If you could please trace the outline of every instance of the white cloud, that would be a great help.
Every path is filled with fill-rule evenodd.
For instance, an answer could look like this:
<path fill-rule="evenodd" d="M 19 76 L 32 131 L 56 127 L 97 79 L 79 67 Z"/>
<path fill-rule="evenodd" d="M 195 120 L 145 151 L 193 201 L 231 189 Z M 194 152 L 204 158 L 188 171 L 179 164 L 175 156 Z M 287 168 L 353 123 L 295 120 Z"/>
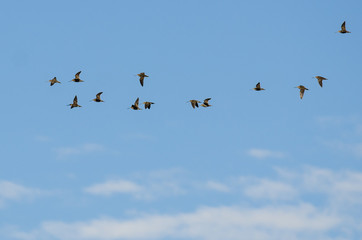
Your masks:
<path fill-rule="evenodd" d="M 220 192 L 230 192 L 231 190 L 229 186 L 225 184 L 219 182 L 213 181 L 209 180 L 211 181 L 207 181 L 205 185 L 206 189 L 208 189 Z"/>
<path fill-rule="evenodd" d="M 0 207 L 4 205 L 7 201 L 17 201 L 27 199 L 31 199 L 35 197 L 45 193 L 45 192 L 38 189 L 25 187 L 21 185 L 8 181 L 3 180 L 1 181 L 0 182 Z"/>
<path fill-rule="evenodd" d="M 308 204 L 300 204 L 295 206 L 268 206 L 257 208 L 242 208 L 234 206 L 228 207 L 202 207 L 193 212 L 170 215 L 151 215 L 141 216 L 137 218 L 124 220 L 111 218 L 101 218 L 88 221 L 68 223 L 59 221 L 50 221 L 42 223 L 39 229 L 26 233 L 13 232 L 12 236 L 23 236 L 23 238 L 45 239 L 45 236 L 51 239 L 83 240 L 90 239 L 94 240 L 139 239 L 192 239 L 215 240 L 225 239 L 232 240 L 238 240 L 242 239 L 249 240 L 258 239 L 258 240 L 303 239 L 313 238 L 318 239 L 328 236 L 329 232 L 339 227 L 344 222 L 339 217 L 328 213 L 313 206 Z"/>
<path fill-rule="evenodd" d="M 285 154 L 281 152 L 268 150 L 266 149 L 261 149 L 253 148 L 249 150 L 248 149 L 247 154 L 250 156 L 261 159 L 266 158 L 281 158 L 285 157 Z"/>
<path fill-rule="evenodd" d="M 112 180 L 114 181 L 109 181 L 102 183 L 93 185 L 84 189 L 85 192 L 90 193 L 96 195 L 109 195 L 117 193 L 139 193 L 144 190 L 141 186 L 133 182 L 125 180 Z"/>
<path fill-rule="evenodd" d="M 256 184 L 248 184 L 245 189 L 244 191 L 247 196 L 254 198 L 259 198 L 275 200 L 282 199 L 286 200 L 295 198 L 298 194 L 298 192 L 292 185 L 285 183 L 281 181 L 276 181 L 265 179 L 258 179 Z"/>
<path fill-rule="evenodd" d="M 73 155 L 77 155 L 86 154 L 97 152 L 104 151 L 105 149 L 102 145 L 93 143 L 89 143 L 74 147 L 60 147 L 56 149 L 55 149 L 58 158 L 61 158 Z"/>

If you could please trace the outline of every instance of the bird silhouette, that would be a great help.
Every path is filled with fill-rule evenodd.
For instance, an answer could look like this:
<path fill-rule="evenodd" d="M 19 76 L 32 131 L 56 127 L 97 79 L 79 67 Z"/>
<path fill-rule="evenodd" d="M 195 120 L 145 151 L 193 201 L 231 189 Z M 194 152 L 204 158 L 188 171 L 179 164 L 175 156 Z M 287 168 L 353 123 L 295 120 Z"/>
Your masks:
<path fill-rule="evenodd" d="M 81 72 L 80 70 L 79 72 L 75 74 L 75 78 L 70 81 L 77 82 L 85 82 L 79 78 L 79 76 Z"/>
<path fill-rule="evenodd" d="M 320 86 L 323 87 L 323 82 L 321 81 L 325 80 L 329 80 L 328 79 L 321 76 L 315 76 L 316 80 L 317 79 Z"/>
<path fill-rule="evenodd" d="M 341 30 L 338 31 L 338 32 L 343 34 L 348 33 L 350 33 L 350 31 L 347 31 L 345 25 L 345 21 L 344 21 L 341 26 Z"/>
<path fill-rule="evenodd" d="M 308 89 L 302 85 L 300 85 L 295 88 L 298 88 L 300 89 L 300 98 L 302 99 L 304 95 L 305 90 L 310 90 Z"/>
<path fill-rule="evenodd" d="M 259 81 L 256 85 L 256 87 L 252 89 L 256 91 L 265 90 L 265 89 L 260 87 L 260 83 Z"/>
<path fill-rule="evenodd" d="M 130 108 L 134 110 L 141 110 L 143 109 L 139 108 L 138 104 L 139 106 L 139 99 L 138 97 L 134 103 Z"/>
<path fill-rule="evenodd" d="M 145 109 L 150 109 L 152 104 L 155 104 L 152 102 L 143 102 L 144 106 L 145 104 Z"/>
<path fill-rule="evenodd" d="M 69 106 L 71 106 L 71 109 L 75 107 L 80 107 L 82 106 L 78 105 L 77 96 L 78 95 L 76 95 L 73 100 L 73 103 L 68 105 Z"/>
<path fill-rule="evenodd" d="M 150 77 L 147 75 L 143 72 L 142 72 L 138 74 L 136 74 L 140 77 L 139 80 L 142 87 L 144 84 L 144 78 L 146 77 Z"/>
<path fill-rule="evenodd" d="M 198 103 L 202 103 L 200 101 L 196 100 L 190 100 L 187 102 L 190 102 L 192 107 L 194 108 L 197 107 L 198 108 L 199 107 Z"/>
<path fill-rule="evenodd" d="M 204 107 L 208 107 L 213 106 L 208 103 L 208 101 L 212 99 L 210 98 L 206 98 L 203 103 L 203 104 L 200 105 Z"/>
<path fill-rule="evenodd" d="M 58 81 L 57 80 L 55 76 L 53 79 L 49 80 L 50 84 L 50 86 L 52 86 L 56 83 L 62 83 Z"/>
<path fill-rule="evenodd" d="M 94 99 L 92 99 L 92 101 L 99 102 L 104 102 L 103 99 L 102 101 L 100 97 L 103 92 L 98 92 L 100 93 L 96 94 L 96 98 Z"/>

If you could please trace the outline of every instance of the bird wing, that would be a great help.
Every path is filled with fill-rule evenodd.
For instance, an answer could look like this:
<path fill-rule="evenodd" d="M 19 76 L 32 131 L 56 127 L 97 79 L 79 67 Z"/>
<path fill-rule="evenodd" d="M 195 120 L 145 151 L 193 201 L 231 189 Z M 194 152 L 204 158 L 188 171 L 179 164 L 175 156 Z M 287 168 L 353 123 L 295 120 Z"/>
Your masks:
<path fill-rule="evenodd" d="M 138 107 L 139 102 L 139 98 L 137 98 L 137 99 L 134 104 L 134 105 Z"/>
<path fill-rule="evenodd" d="M 318 82 L 321 87 L 323 87 L 323 80 L 325 79 L 320 78 L 319 77 Z"/>
<path fill-rule="evenodd" d="M 100 93 L 96 94 L 96 99 L 100 99 L 100 97 L 103 92 L 98 92 Z"/>
<path fill-rule="evenodd" d="M 195 103 L 196 108 L 197 107 L 199 107 L 198 102 L 197 100 Z"/>
<path fill-rule="evenodd" d="M 73 102 L 73 104 L 77 104 L 77 96 L 75 96 Z"/>
<path fill-rule="evenodd" d="M 79 79 L 79 76 L 81 72 L 80 70 L 79 72 L 75 74 L 75 78 L 78 79 Z"/>
<path fill-rule="evenodd" d="M 256 88 L 260 88 L 260 83 L 259 81 L 256 85 Z"/>
<path fill-rule="evenodd" d="M 207 98 L 204 100 L 204 104 L 207 105 L 208 105 L 208 101 L 212 99 L 211 98 Z"/>
<path fill-rule="evenodd" d="M 141 86 L 143 86 L 144 80 L 144 76 L 140 76 L 140 80 L 139 78 Z"/>
<path fill-rule="evenodd" d="M 302 100 L 304 93 L 305 89 L 300 89 L 300 97 Z"/>
<path fill-rule="evenodd" d="M 344 21 L 341 26 L 342 31 L 346 31 L 345 25 L 345 21 Z"/>
<path fill-rule="evenodd" d="M 195 108 L 196 102 L 192 101 L 190 101 L 193 108 Z"/>

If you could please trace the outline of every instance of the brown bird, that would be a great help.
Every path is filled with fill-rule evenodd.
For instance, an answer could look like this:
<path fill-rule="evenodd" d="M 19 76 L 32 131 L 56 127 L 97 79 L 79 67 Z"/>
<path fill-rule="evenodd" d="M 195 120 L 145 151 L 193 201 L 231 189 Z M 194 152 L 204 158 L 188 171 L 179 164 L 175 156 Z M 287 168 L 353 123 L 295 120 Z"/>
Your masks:
<path fill-rule="evenodd" d="M 79 78 L 79 76 L 81 72 L 80 70 L 79 72 L 75 74 L 75 78 L 70 81 L 77 82 L 85 82 Z"/>
<path fill-rule="evenodd" d="M 50 84 L 50 86 L 52 86 L 56 83 L 62 83 L 58 81 L 57 80 L 55 76 L 53 79 L 49 80 Z"/>
<path fill-rule="evenodd" d="M 300 89 L 300 97 L 302 100 L 305 90 L 310 90 L 308 89 L 302 85 L 300 85 L 295 88 L 298 88 Z"/>
<path fill-rule="evenodd" d="M 344 21 L 341 26 L 341 30 L 338 31 L 338 32 L 343 34 L 347 33 L 351 33 L 350 32 L 346 30 L 345 23 L 345 21 Z"/>
<path fill-rule="evenodd" d="M 80 107 L 82 106 L 78 105 L 77 99 L 77 95 L 76 95 L 73 100 L 73 103 L 68 105 L 69 106 L 71 106 L 71 109 L 75 107 Z"/>
<path fill-rule="evenodd" d="M 323 82 L 321 81 L 325 80 L 329 80 L 328 79 L 321 76 L 315 76 L 316 80 L 317 79 L 320 86 L 323 87 Z"/>
<path fill-rule="evenodd" d="M 100 102 L 104 102 L 103 99 L 102 101 L 100 97 L 103 92 L 98 92 L 100 93 L 96 94 L 96 98 L 91 101 Z"/>
<path fill-rule="evenodd" d="M 203 104 L 200 105 L 204 107 L 208 107 L 213 106 L 208 103 L 208 101 L 212 99 L 210 98 L 208 98 L 204 100 Z"/>
<path fill-rule="evenodd" d="M 198 103 L 202 103 L 200 101 L 196 100 L 191 100 L 187 101 L 190 102 L 193 108 L 197 107 L 198 108 L 199 107 Z"/>
<path fill-rule="evenodd" d="M 143 109 L 139 108 L 138 104 L 139 106 L 139 98 L 137 98 L 137 100 L 135 102 L 130 108 L 134 110 L 141 110 Z"/>
<path fill-rule="evenodd" d="M 143 72 L 142 72 L 138 74 L 137 75 L 141 78 L 139 80 L 141 84 L 142 87 L 144 83 L 144 78 L 146 77 L 150 77 L 147 75 Z"/>
<path fill-rule="evenodd" d="M 151 108 L 151 104 L 155 104 L 152 102 L 143 102 L 144 106 L 145 104 L 145 109 L 150 109 Z"/>
<path fill-rule="evenodd" d="M 260 87 L 260 82 L 257 83 L 255 88 L 253 88 L 253 90 L 260 91 L 261 90 L 265 90 L 265 89 Z"/>

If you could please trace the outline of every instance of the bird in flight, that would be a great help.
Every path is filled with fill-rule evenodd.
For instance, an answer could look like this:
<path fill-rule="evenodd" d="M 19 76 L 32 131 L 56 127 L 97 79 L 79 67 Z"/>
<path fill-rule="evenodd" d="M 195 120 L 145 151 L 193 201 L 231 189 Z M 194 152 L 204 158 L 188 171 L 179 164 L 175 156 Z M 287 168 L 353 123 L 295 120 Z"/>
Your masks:
<path fill-rule="evenodd" d="M 139 106 L 139 98 L 137 98 L 137 99 L 134 103 L 130 108 L 134 110 L 141 110 L 143 109 L 139 108 L 138 104 Z"/>
<path fill-rule="evenodd" d="M 265 89 L 260 87 L 260 82 L 257 83 L 255 88 L 253 88 L 253 90 L 260 91 L 261 90 L 265 90 Z"/>
<path fill-rule="evenodd" d="M 102 101 L 100 97 L 103 92 L 98 92 L 100 93 L 96 94 L 96 98 L 91 101 L 100 102 L 104 102 L 103 99 Z"/>
<path fill-rule="evenodd" d="M 310 90 L 308 89 L 302 85 L 300 85 L 295 88 L 298 88 L 300 89 L 300 98 L 302 99 L 304 95 L 305 90 Z"/>
<path fill-rule="evenodd" d="M 150 109 L 152 104 L 155 104 L 152 102 L 143 102 L 144 106 L 145 104 L 145 109 Z"/>
<path fill-rule="evenodd" d="M 325 80 L 329 80 L 328 79 L 321 76 L 315 76 L 316 80 L 317 79 L 320 86 L 323 87 L 323 82 L 321 81 Z"/>
<path fill-rule="evenodd" d="M 80 70 L 79 72 L 75 74 L 75 78 L 70 81 L 77 82 L 85 82 L 79 78 L 79 76 L 81 72 Z"/>
<path fill-rule="evenodd" d="M 82 106 L 78 105 L 77 96 L 78 95 L 76 95 L 73 100 L 73 103 L 68 105 L 69 106 L 71 106 L 71 109 L 75 107 L 80 107 Z"/>
<path fill-rule="evenodd" d="M 62 83 L 60 82 L 55 78 L 57 77 L 52 78 L 54 79 L 49 80 L 50 84 L 50 86 L 52 86 L 56 83 Z"/>
<path fill-rule="evenodd" d="M 144 78 L 146 77 L 150 77 L 147 75 L 143 72 L 142 72 L 138 74 L 136 74 L 140 77 L 139 80 L 142 87 L 144 83 Z"/>
<path fill-rule="evenodd" d="M 345 25 L 345 21 L 344 21 L 341 26 L 341 30 L 338 31 L 338 32 L 343 34 L 348 33 L 350 33 L 350 31 L 347 31 Z"/>
<path fill-rule="evenodd" d="M 199 107 L 198 103 L 202 103 L 200 101 L 196 100 L 191 100 L 187 101 L 190 102 L 193 108 L 197 107 L 198 108 Z"/>
<path fill-rule="evenodd" d="M 210 98 L 206 98 L 203 103 L 203 104 L 200 105 L 204 107 L 208 107 L 213 106 L 208 103 L 208 101 L 212 99 Z"/>

